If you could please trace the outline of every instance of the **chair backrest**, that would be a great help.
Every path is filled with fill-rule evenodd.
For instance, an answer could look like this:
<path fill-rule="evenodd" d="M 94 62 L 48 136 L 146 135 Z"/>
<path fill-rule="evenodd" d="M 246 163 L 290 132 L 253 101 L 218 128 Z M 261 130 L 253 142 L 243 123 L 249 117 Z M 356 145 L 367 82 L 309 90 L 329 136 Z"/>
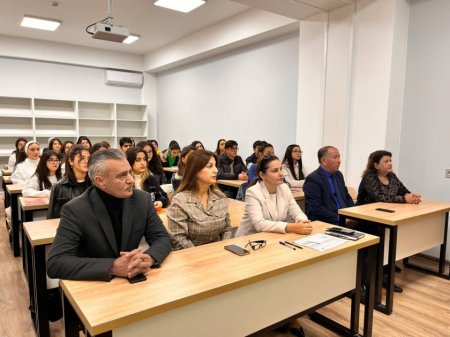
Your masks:
<path fill-rule="evenodd" d="M 350 195 L 354 202 L 355 201 L 356 203 L 358 193 L 357 192 L 356 188 L 352 187 L 347 187 L 349 195 Z"/>

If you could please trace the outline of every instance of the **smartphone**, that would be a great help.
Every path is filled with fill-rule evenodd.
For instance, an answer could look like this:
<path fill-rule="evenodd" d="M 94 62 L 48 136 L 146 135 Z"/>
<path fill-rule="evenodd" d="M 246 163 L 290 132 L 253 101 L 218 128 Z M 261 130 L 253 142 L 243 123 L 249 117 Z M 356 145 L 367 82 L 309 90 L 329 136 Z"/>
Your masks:
<path fill-rule="evenodd" d="M 129 283 L 132 283 L 130 284 L 141 282 L 147 280 L 146 276 L 145 275 L 141 273 L 142 274 L 137 274 L 137 275 L 131 278 L 127 278 Z"/>
<path fill-rule="evenodd" d="M 350 235 L 354 233 L 356 231 L 343 227 L 330 227 L 332 228 L 328 228 L 327 230 L 332 232 L 346 234 Z"/>
<path fill-rule="evenodd" d="M 376 208 L 375 210 L 386 212 L 390 213 L 394 213 L 396 211 L 394 210 L 382 208 Z"/>
<path fill-rule="evenodd" d="M 249 251 L 236 245 L 228 245 L 223 247 L 225 248 L 225 249 L 231 252 L 240 256 L 247 255 L 250 253 Z"/>

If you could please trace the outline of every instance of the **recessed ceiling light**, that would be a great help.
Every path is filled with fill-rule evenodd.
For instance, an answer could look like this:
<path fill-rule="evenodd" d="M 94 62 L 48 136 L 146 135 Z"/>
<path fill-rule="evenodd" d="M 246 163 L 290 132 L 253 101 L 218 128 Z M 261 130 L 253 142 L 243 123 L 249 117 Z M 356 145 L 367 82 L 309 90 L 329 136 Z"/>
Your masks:
<path fill-rule="evenodd" d="M 140 37 L 139 35 L 131 34 L 121 43 L 130 44 L 138 40 Z"/>
<path fill-rule="evenodd" d="M 158 0 L 154 2 L 155 5 L 178 11 L 184 12 L 185 13 L 189 12 L 206 3 L 206 0 Z"/>
<path fill-rule="evenodd" d="M 38 29 L 52 31 L 54 31 L 60 26 L 61 22 L 56 20 L 42 18 L 25 15 L 21 22 L 21 26 L 24 27 Z"/>

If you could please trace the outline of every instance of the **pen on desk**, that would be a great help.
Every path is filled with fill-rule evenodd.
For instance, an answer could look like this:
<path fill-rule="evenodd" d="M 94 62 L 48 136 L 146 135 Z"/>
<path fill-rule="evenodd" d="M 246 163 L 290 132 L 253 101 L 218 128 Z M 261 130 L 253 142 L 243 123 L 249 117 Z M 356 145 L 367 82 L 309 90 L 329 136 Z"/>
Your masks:
<path fill-rule="evenodd" d="M 296 248 L 292 247 L 286 244 L 288 243 L 281 241 L 279 241 L 280 244 L 284 246 L 293 250 L 296 250 Z"/>
<path fill-rule="evenodd" d="M 301 249 L 303 249 L 303 247 L 293 242 L 291 242 L 285 241 L 285 243 L 298 248 Z"/>

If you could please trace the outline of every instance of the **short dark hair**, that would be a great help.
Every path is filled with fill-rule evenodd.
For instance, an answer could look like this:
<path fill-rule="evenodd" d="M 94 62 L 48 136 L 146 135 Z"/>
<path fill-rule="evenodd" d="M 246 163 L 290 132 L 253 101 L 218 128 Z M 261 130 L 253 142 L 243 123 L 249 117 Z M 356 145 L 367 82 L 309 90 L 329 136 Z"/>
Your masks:
<path fill-rule="evenodd" d="M 231 148 L 235 146 L 238 146 L 238 143 L 236 141 L 232 140 L 228 140 L 225 144 L 225 149 Z"/>
<path fill-rule="evenodd" d="M 321 159 L 326 155 L 329 149 L 334 148 L 335 148 L 334 146 L 330 146 L 328 145 L 323 147 L 318 150 L 318 158 L 319 164 L 321 163 Z"/>
<path fill-rule="evenodd" d="M 92 146 L 91 151 L 93 153 L 103 148 L 105 149 L 109 149 L 111 147 L 109 143 L 110 142 L 105 141 L 101 141 L 101 142 L 96 143 Z"/>
<path fill-rule="evenodd" d="M 262 145 L 263 141 L 261 140 L 256 140 L 253 144 L 253 150 L 254 150 L 258 147 Z"/>
<path fill-rule="evenodd" d="M 132 143 L 134 143 L 132 138 L 128 137 L 122 137 L 121 139 L 120 137 L 119 144 L 121 148 L 124 144 L 128 143 L 132 145 L 134 144 Z"/>

